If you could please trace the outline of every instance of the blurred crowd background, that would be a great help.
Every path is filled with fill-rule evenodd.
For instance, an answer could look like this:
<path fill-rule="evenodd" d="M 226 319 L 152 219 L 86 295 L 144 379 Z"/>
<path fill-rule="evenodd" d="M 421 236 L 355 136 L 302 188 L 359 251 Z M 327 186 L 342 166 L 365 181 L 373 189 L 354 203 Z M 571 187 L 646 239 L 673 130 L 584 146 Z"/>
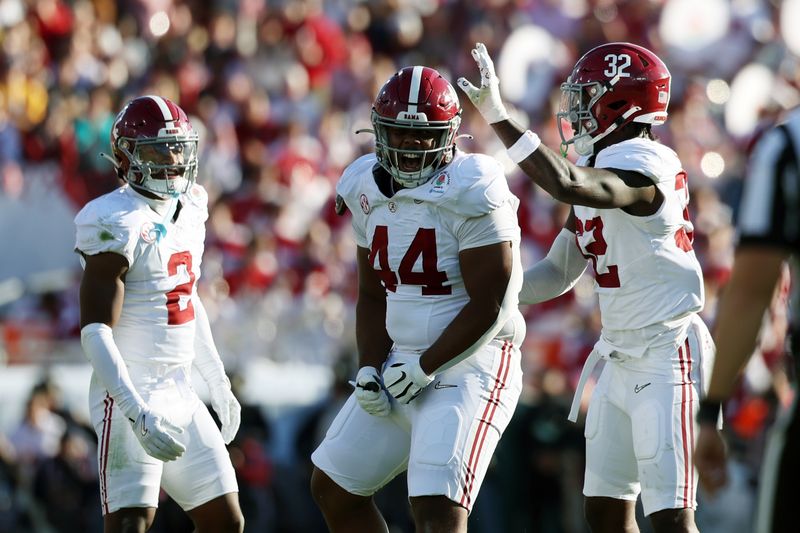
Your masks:
<path fill-rule="evenodd" d="M 717 296 L 727 279 L 732 259 L 733 231 L 747 153 L 754 139 L 786 109 L 800 104 L 800 1 L 794 0 L 193 0 L 0 0 L 0 396 L 0 531 L 101 531 L 94 434 L 87 424 L 88 364 L 80 352 L 77 301 L 80 266 L 74 252 L 73 216 L 85 202 L 120 185 L 99 152 L 109 150 L 109 131 L 117 111 L 133 96 L 158 93 L 182 105 L 201 134 L 199 179 L 211 196 L 207 244 L 198 288 L 208 309 L 217 343 L 245 408 L 242 429 L 231 447 L 249 532 L 317 532 L 325 529 L 308 493 L 309 455 L 349 391 L 347 380 L 354 375 L 355 249 L 348 216 L 336 217 L 333 208 L 334 185 L 346 164 L 373 149 L 373 137 L 355 130 L 369 127 L 370 106 L 379 87 L 397 68 L 418 63 L 436 68 L 449 79 L 479 78 L 469 49 L 483 41 L 494 57 L 503 93 L 518 120 L 531 126 L 551 148 L 560 143 L 553 116 L 559 101 L 559 85 L 581 54 L 600 43 L 625 40 L 644 45 L 659 54 L 673 72 L 670 120 L 654 132 L 678 153 L 688 173 L 697 253 L 704 268 L 707 302 L 703 317 L 713 327 Z M 471 532 L 582 532 L 583 425 L 566 422 L 566 412 L 583 362 L 600 332 L 591 276 L 587 273 L 574 291 L 552 302 L 524 308 L 529 333 L 522 349 L 526 388 L 514 418 L 503 438 L 471 518 Z M 790 397 L 784 352 L 787 277 L 764 321 L 759 351 L 730 410 L 727 434 L 734 459 L 731 488 L 714 500 L 699 494 L 701 531 L 749 532 L 765 427 Z M 569 210 L 529 183 L 507 158 L 492 132 L 463 96 L 462 150 L 493 154 L 506 164 L 509 182 L 520 200 L 525 265 L 544 256 Z M 395 533 L 412 531 L 402 476 L 387 487 L 378 499 Z M 188 521 L 165 494 L 153 532 L 191 531 Z"/>

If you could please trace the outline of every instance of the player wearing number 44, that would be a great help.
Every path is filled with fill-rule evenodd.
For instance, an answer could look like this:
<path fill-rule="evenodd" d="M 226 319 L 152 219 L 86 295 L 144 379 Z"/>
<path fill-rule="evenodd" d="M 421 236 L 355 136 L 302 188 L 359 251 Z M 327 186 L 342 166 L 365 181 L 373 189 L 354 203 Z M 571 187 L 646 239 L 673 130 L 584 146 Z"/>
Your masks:
<path fill-rule="evenodd" d="M 359 291 L 356 312 L 356 334 L 360 363 L 353 393 L 330 426 L 324 440 L 313 454 L 312 493 L 331 531 L 386 532 L 388 527 L 374 504 L 372 495 L 398 474 L 407 470 L 408 494 L 417 531 L 463 532 L 494 450 L 515 409 L 521 389 L 520 351 L 526 327 L 517 307 L 522 274 L 519 253 L 520 232 L 516 214 L 518 200 L 510 193 L 500 163 L 487 155 L 462 153 L 454 146 L 462 112 L 455 88 L 434 69 L 417 66 L 403 68 L 389 79 L 378 94 L 371 113 L 377 150 L 347 166 L 337 186 L 337 207 L 350 210 L 357 249 Z"/>
<path fill-rule="evenodd" d="M 204 246 L 207 194 L 196 182 L 198 137 L 182 108 L 160 96 L 143 96 L 130 101 L 116 118 L 111 131 L 111 160 L 125 185 L 88 203 L 76 216 L 76 249 L 85 265 L 80 290 L 81 338 L 83 349 L 93 368 L 89 397 L 92 422 L 97 433 L 101 503 L 105 532 L 145 532 L 152 524 L 162 488 L 188 513 L 198 532 L 242 532 L 244 523 L 239 505 L 237 481 L 225 444 L 233 440 L 240 422 L 240 405 L 234 397 L 213 340 L 207 315 L 195 289 Z M 209 386 L 211 403 L 222 424 L 221 433 L 189 381 L 193 364 Z"/>
<path fill-rule="evenodd" d="M 692 226 L 688 214 L 689 193 L 686 175 L 675 152 L 655 141 L 650 127 L 666 122 L 671 79 L 666 65 L 650 50 L 628 43 L 610 43 L 590 50 L 577 63 L 562 88 L 562 104 L 557 116 L 564 154 L 572 144 L 580 157 L 575 164 L 541 144 L 536 133 L 522 130 L 509 116 L 502 101 L 492 61 L 482 43 L 471 52 L 482 75 L 478 88 L 462 77 L 458 84 L 508 148 L 508 155 L 535 182 L 556 199 L 574 206 L 565 225 L 546 257 L 525 273 L 520 303 L 536 303 L 559 296 L 573 287 L 590 260 L 594 269 L 602 323 L 602 333 L 584 367 L 569 418 L 575 421 L 585 380 L 599 359 L 606 361 L 589 405 L 586 422 L 585 514 L 593 532 L 639 531 L 635 522 L 635 501 L 641 493 L 643 507 L 656 532 L 694 532 L 697 478 L 693 465 L 694 415 L 704 388 L 704 369 L 710 369 L 715 351 L 707 329 L 697 314 L 704 304 L 702 272 L 692 247 Z M 574 134 L 569 138 L 563 133 L 564 121 L 570 124 Z"/>

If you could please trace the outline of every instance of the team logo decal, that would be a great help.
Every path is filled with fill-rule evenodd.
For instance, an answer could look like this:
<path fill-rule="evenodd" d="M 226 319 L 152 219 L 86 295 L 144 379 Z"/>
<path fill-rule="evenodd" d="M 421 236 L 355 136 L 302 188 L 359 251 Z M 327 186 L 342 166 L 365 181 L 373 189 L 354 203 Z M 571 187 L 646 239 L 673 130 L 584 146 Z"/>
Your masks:
<path fill-rule="evenodd" d="M 153 243 L 158 241 L 166 232 L 166 228 L 162 224 L 150 222 L 148 221 L 143 224 L 140 231 L 140 238 L 147 243 Z"/>
<path fill-rule="evenodd" d="M 369 214 L 370 210 L 370 207 L 368 199 L 366 195 L 362 193 L 360 196 L 360 203 L 362 210 L 365 214 Z"/>
<path fill-rule="evenodd" d="M 142 240 L 148 243 L 152 243 L 158 240 L 159 235 L 157 231 L 153 222 L 145 222 L 142 226 L 140 232 L 140 236 Z"/>
<path fill-rule="evenodd" d="M 444 193 L 446 189 L 450 184 L 451 178 L 445 171 L 436 177 L 433 181 L 431 186 L 430 193 L 440 195 Z"/>
<path fill-rule="evenodd" d="M 395 202 L 390 202 L 389 201 L 388 206 L 389 211 L 393 213 L 396 212 L 397 208 L 397 206 Z"/>

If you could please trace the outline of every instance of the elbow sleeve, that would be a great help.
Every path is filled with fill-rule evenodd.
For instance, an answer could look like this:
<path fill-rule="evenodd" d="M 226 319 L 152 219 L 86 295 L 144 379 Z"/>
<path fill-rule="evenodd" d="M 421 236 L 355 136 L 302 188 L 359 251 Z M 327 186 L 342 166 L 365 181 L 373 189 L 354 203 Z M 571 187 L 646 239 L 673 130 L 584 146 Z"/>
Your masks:
<path fill-rule="evenodd" d="M 574 241 L 574 235 L 569 231 L 563 228 L 554 241 L 546 257 L 524 273 L 522 288 L 519 296 L 520 304 L 534 304 L 549 300 L 562 295 L 573 287 L 586 269 L 587 261 L 580 252 Z"/>

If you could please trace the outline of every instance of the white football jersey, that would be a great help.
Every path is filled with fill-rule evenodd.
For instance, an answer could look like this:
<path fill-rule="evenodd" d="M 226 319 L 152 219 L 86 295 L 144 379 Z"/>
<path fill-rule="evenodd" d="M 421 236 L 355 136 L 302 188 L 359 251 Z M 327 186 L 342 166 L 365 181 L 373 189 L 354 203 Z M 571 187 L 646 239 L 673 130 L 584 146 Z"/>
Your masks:
<path fill-rule="evenodd" d="M 125 291 L 121 316 L 113 330 L 114 339 L 127 363 L 190 364 L 194 356 L 195 321 L 192 300 L 199 277 L 205 237 L 205 222 L 208 217 L 208 195 L 202 186 L 195 184 L 177 200 L 181 205 L 176 217 L 157 213 L 143 197 L 126 185 L 88 203 L 74 219 L 77 227 L 76 250 L 90 256 L 107 251 L 117 253 L 127 258 L 129 269 L 124 279 Z"/>
<path fill-rule="evenodd" d="M 430 181 L 416 188 L 401 189 L 390 198 L 381 193 L 372 170 L 378 164 L 374 154 L 363 156 L 346 168 L 337 186 L 337 193 L 342 197 L 351 213 L 357 245 L 370 250 L 370 259 L 387 291 L 386 328 L 394 343 L 403 349 L 425 350 L 436 340 L 469 299 L 461 275 L 458 255 L 461 250 L 510 241 L 515 251 L 515 270 L 521 272 L 519 257 L 520 232 L 516 214 L 518 199 L 509 191 L 501 165 L 489 156 L 457 152 L 452 162 L 438 171 Z M 513 303 L 515 315 L 508 323 L 517 324 L 498 334 L 523 335 L 516 299 Z"/>
<path fill-rule="evenodd" d="M 576 239 L 581 252 L 592 261 L 595 271 L 595 289 L 598 294 L 603 330 L 631 330 L 671 321 L 703 308 L 704 292 L 701 267 L 692 248 L 693 227 L 688 214 L 689 193 L 686 175 L 676 154 L 666 146 L 648 139 L 636 138 L 613 145 L 601 151 L 596 158 L 595 167 L 634 171 L 651 178 L 664 196 L 664 201 L 658 212 L 650 216 L 633 216 L 620 209 L 600 209 L 574 205 L 577 226 Z M 577 164 L 586 165 L 586 158 L 582 158 Z"/>

